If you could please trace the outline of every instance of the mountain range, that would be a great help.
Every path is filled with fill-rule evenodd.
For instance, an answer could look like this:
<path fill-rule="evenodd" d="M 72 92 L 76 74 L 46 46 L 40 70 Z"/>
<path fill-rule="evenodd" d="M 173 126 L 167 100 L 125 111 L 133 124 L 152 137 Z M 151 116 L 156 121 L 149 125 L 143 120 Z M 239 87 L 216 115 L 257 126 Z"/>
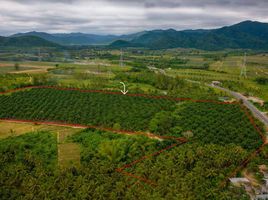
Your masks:
<path fill-rule="evenodd" d="M 64 33 L 50 34 L 43 32 L 37 32 L 33 31 L 35 32 L 19 33 L 15 34 L 9 37 L 33 36 L 34 36 L 42 38 L 51 42 L 53 42 L 62 45 L 105 45 L 109 44 L 114 41 L 121 39 L 126 40 L 132 40 L 141 35 L 143 33 L 140 33 L 125 35 L 118 36 L 114 35 L 98 35 L 94 34 L 76 33 Z"/>
<path fill-rule="evenodd" d="M 34 36 L 29 36 L 11 37 L 4 37 L 0 36 L 0 47 L 22 47 L 26 48 L 31 47 L 59 47 L 61 46 L 57 44 L 44 39 L 40 37 Z"/>
<path fill-rule="evenodd" d="M 55 46 L 60 45 L 64 46 L 71 45 L 106 45 L 113 48 L 134 47 L 142 47 L 154 49 L 183 48 L 194 48 L 208 50 L 237 49 L 247 49 L 268 50 L 268 23 L 264 23 L 253 21 L 245 21 L 237 24 L 216 29 L 204 30 L 205 29 L 177 31 L 173 29 L 163 30 L 156 30 L 139 32 L 134 34 L 115 36 L 117 35 L 100 35 L 80 33 L 58 34 L 51 34 L 43 32 L 36 32 L 20 33 L 7 37 L 0 37 L 0 46 L 6 46 L 11 45 L 24 46 L 31 45 L 36 46 L 40 45 L 49 46 Z"/>

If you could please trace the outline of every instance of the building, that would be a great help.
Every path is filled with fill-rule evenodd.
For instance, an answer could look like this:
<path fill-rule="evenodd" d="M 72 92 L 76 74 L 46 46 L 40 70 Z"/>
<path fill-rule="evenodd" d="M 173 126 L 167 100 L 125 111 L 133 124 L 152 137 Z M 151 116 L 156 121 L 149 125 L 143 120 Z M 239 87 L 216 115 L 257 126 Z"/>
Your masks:
<path fill-rule="evenodd" d="M 212 85 L 219 86 L 223 85 L 222 84 L 221 82 L 217 81 L 212 81 Z"/>

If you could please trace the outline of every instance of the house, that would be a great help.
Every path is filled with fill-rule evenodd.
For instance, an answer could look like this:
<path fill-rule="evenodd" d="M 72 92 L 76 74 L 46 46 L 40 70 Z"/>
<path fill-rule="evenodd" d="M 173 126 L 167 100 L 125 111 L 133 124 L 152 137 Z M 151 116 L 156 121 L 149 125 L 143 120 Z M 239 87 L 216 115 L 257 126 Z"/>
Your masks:
<path fill-rule="evenodd" d="M 212 81 L 212 85 L 217 86 L 221 86 L 223 84 L 221 82 L 217 81 Z"/>
<path fill-rule="evenodd" d="M 230 182 L 234 184 L 234 185 L 238 185 L 247 183 L 251 183 L 250 182 L 247 178 L 230 178 L 230 180 L 229 178 Z"/>
<path fill-rule="evenodd" d="M 254 199 L 259 200 L 264 200 L 268 199 L 268 194 L 263 194 L 259 195 L 256 195 L 256 198 Z"/>

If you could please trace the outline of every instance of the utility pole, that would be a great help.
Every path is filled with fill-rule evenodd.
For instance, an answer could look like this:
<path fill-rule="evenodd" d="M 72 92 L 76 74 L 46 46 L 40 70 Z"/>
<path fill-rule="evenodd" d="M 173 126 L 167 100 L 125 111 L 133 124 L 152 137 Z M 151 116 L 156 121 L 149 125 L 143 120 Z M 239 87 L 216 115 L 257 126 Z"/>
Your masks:
<path fill-rule="evenodd" d="M 42 49 L 38 48 L 38 60 L 40 63 L 41 59 L 41 50 Z"/>
<path fill-rule="evenodd" d="M 246 65 L 247 59 L 247 55 L 245 52 L 244 57 L 243 63 L 241 68 L 240 77 L 245 76 L 243 77 L 247 78 L 247 70 Z"/>
<path fill-rule="evenodd" d="M 119 64 L 121 68 L 122 67 L 124 66 L 123 54 L 123 50 L 121 49 L 120 60 Z"/>

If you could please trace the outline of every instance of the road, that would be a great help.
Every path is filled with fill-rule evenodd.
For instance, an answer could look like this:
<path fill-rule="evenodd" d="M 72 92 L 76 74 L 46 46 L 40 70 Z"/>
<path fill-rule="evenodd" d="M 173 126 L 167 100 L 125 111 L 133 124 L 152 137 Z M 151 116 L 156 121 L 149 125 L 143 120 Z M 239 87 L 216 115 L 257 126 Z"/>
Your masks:
<path fill-rule="evenodd" d="M 219 89 L 230 94 L 234 97 L 239 100 L 242 100 L 245 106 L 252 112 L 254 116 L 262 122 L 268 129 L 268 117 L 254 106 L 251 102 L 248 101 L 246 97 L 241 94 L 230 90 L 222 87 L 211 84 L 206 84 L 207 86 Z M 186 81 L 194 83 L 201 84 L 201 83 L 197 81 L 193 81 L 188 79 L 186 79 Z M 154 70 L 158 68 L 148 68 L 156 73 L 156 70 Z M 162 73 L 161 71 L 159 72 L 167 76 L 171 76 L 164 73 Z"/>
<path fill-rule="evenodd" d="M 207 86 L 213 87 L 226 92 L 230 94 L 234 97 L 239 100 L 242 100 L 245 106 L 252 112 L 254 116 L 262 122 L 263 122 L 266 127 L 268 127 L 268 117 L 254 106 L 251 102 L 248 101 L 246 97 L 241 94 L 230 90 L 222 87 L 210 84 Z"/>

